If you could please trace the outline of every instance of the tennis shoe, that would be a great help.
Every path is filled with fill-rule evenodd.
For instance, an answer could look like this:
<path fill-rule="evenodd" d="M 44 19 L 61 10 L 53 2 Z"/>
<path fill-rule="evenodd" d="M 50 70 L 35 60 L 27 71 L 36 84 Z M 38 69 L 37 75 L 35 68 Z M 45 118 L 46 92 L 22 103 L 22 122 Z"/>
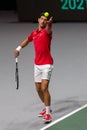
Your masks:
<path fill-rule="evenodd" d="M 46 115 L 46 108 L 44 108 L 38 115 L 38 117 L 42 117 Z M 52 113 L 52 110 L 50 110 L 50 113 Z"/>
<path fill-rule="evenodd" d="M 43 119 L 44 122 L 47 123 L 51 122 L 52 120 L 51 115 L 49 114 L 45 114 L 44 118 Z"/>

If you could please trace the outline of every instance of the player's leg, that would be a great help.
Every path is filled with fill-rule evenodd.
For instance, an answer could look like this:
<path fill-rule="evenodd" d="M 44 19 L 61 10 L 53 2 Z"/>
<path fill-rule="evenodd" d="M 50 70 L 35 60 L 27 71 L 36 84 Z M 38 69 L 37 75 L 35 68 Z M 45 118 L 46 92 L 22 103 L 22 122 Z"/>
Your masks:
<path fill-rule="evenodd" d="M 39 66 L 35 65 L 34 78 L 35 76 L 35 83 L 37 92 L 41 100 L 45 105 L 45 109 L 44 109 L 40 112 L 38 116 L 46 116 L 44 115 L 49 114 L 49 116 L 51 111 L 50 108 L 50 101 L 51 99 L 50 94 L 48 88 L 49 83 L 51 75 L 52 69 L 53 67 L 51 65 Z M 46 122 L 49 121 L 47 122 L 51 121 L 51 117 L 50 119 L 46 119 Z"/>
<path fill-rule="evenodd" d="M 51 115 L 51 111 L 52 111 L 50 107 L 51 103 L 51 98 L 50 93 L 48 88 L 49 84 L 49 80 L 44 80 L 46 79 L 42 80 L 41 86 L 44 98 L 45 109 L 46 111 L 45 115 L 43 119 L 45 122 L 50 122 L 52 120 Z"/>
<path fill-rule="evenodd" d="M 39 96 L 42 102 L 44 103 L 44 98 L 43 93 L 41 89 L 41 83 L 39 82 L 35 82 L 36 89 Z"/>
<path fill-rule="evenodd" d="M 50 122 L 52 120 L 51 115 L 51 107 L 50 109 L 51 103 L 51 96 L 49 90 L 49 84 L 52 72 L 53 68 L 53 66 L 51 65 L 44 65 L 42 71 L 42 77 L 41 88 L 43 93 L 44 99 L 45 109 L 46 107 L 46 113 L 44 118 L 42 119 L 46 122 Z"/>
<path fill-rule="evenodd" d="M 46 79 L 42 80 L 41 87 L 42 92 L 43 94 L 43 98 L 45 105 L 46 106 L 50 106 L 51 97 L 48 89 L 49 84 L 49 80 L 44 80 Z"/>
<path fill-rule="evenodd" d="M 44 101 L 44 97 L 41 87 L 41 83 L 39 82 L 37 82 L 35 83 L 37 92 L 39 97 L 41 100 L 43 104 L 43 109 L 42 110 L 38 115 L 38 117 L 43 117 L 46 113 L 46 111 Z"/>
<path fill-rule="evenodd" d="M 39 96 L 39 97 L 41 100 L 43 104 L 43 108 L 44 107 L 42 111 L 37 115 L 40 117 L 41 117 L 45 115 L 46 111 L 44 108 L 45 108 L 44 102 L 44 98 L 43 93 L 41 89 L 41 78 L 42 74 L 41 70 L 39 66 L 35 65 L 34 70 L 34 76 L 35 82 L 36 90 Z"/>
<path fill-rule="evenodd" d="M 41 75 L 42 73 L 39 67 L 40 66 L 35 65 L 34 68 L 34 76 L 36 89 L 39 96 L 42 102 L 44 102 L 43 94 L 41 90 Z"/>

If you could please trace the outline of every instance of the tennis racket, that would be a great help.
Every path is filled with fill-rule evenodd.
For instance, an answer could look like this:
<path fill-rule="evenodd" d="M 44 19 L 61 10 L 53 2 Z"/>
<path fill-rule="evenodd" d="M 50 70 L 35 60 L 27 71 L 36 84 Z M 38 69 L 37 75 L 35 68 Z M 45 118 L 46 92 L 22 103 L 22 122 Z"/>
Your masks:
<path fill-rule="evenodd" d="M 15 75 L 15 79 L 17 86 L 16 88 L 18 91 L 19 87 L 19 78 L 18 65 L 18 58 L 16 58 L 15 60 L 16 62 L 16 66 Z"/>

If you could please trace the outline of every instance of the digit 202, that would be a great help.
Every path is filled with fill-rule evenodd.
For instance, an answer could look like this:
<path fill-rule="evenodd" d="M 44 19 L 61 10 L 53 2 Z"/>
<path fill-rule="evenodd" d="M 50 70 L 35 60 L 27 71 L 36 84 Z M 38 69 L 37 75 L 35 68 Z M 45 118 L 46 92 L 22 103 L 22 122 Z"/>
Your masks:
<path fill-rule="evenodd" d="M 61 7 L 62 10 L 85 10 L 87 7 L 87 0 L 61 0 L 62 4 L 63 3 Z"/>

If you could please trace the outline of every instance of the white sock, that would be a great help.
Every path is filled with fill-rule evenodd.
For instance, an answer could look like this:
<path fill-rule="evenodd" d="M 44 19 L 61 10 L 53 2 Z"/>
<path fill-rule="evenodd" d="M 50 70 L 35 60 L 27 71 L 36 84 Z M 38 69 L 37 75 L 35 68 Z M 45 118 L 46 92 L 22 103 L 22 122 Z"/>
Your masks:
<path fill-rule="evenodd" d="M 50 106 L 46 106 L 46 114 L 50 114 Z"/>

